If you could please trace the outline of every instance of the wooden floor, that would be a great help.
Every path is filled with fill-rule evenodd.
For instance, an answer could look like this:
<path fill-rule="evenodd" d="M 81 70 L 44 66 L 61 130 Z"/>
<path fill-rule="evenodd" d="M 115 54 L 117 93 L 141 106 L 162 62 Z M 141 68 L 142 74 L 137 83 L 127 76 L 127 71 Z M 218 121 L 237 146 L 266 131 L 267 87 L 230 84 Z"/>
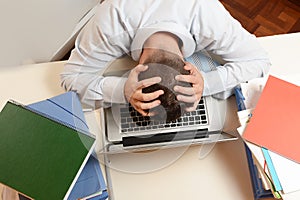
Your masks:
<path fill-rule="evenodd" d="M 245 29 L 259 37 L 272 35 L 296 32 L 300 32 L 300 0 L 220 0 L 220 1 L 232 15 L 235 18 L 242 24 Z"/>

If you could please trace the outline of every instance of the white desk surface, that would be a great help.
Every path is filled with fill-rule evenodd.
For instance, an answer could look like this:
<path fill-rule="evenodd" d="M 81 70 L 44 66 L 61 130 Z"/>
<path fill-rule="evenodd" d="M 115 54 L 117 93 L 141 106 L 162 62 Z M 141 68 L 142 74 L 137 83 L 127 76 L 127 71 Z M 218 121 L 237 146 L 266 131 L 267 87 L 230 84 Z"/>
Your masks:
<path fill-rule="evenodd" d="M 252 190 L 247 163 L 242 141 L 238 140 L 229 142 L 216 144 L 213 148 L 209 149 L 208 154 L 199 160 L 199 152 L 202 146 L 195 146 L 186 150 L 182 148 L 163 150 L 159 152 L 155 152 L 142 154 L 129 154 L 113 156 L 110 157 L 112 167 L 109 172 L 113 189 L 112 191 L 112 199 L 121 200 L 173 199 L 171 200 L 193 199 L 236 200 L 234 199 L 248 200 L 253 199 Z M 24 104 L 28 104 L 60 94 L 64 92 L 59 84 L 59 74 L 63 67 L 64 62 L 55 62 L 40 64 L 23 66 L 0 68 L 0 108 L 1 110 L 8 99 L 13 99 Z M 260 43 L 269 53 L 273 65 L 271 69 L 271 74 L 295 82 L 300 81 L 300 67 L 298 61 L 300 42 L 300 33 L 272 36 L 259 38 Z M 236 127 L 237 125 L 235 116 L 228 121 L 231 127 Z M 290 199 L 296 199 L 296 193 L 294 198 L 290 197 Z"/>

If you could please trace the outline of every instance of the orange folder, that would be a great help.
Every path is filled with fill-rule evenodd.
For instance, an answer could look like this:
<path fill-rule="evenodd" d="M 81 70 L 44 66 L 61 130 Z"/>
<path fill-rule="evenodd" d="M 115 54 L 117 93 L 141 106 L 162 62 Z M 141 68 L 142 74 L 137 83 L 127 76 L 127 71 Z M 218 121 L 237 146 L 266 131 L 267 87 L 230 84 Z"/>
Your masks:
<path fill-rule="evenodd" d="M 300 163 L 300 87 L 280 79 L 273 76 L 269 76 L 260 98 L 244 133 L 243 138 L 248 141 L 270 150 L 294 161 Z"/>

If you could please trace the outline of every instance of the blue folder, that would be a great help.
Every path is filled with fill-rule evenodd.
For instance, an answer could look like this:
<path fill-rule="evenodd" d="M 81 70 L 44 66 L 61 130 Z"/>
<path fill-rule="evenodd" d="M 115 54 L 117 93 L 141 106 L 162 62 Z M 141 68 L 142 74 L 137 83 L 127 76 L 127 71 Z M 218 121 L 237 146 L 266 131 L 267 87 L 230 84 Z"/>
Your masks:
<path fill-rule="evenodd" d="M 259 178 L 259 173 L 257 168 L 253 160 L 251 151 L 245 143 L 245 148 L 248 164 L 252 186 L 254 198 L 256 200 L 266 198 L 273 197 L 273 194 L 271 190 L 266 190 L 264 189 L 262 181 L 260 177 Z M 235 92 L 236 102 L 238 109 L 238 111 L 245 110 L 246 108 L 245 104 L 244 103 L 245 98 L 244 97 L 241 88 L 238 86 L 237 86 L 234 91 Z"/>
<path fill-rule="evenodd" d="M 277 173 L 275 169 L 271 158 L 269 152 L 269 150 L 265 148 L 262 148 L 262 151 L 266 161 L 270 174 L 272 178 L 273 183 L 276 191 L 279 191 L 283 190 L 279 179 Z"/>
<path fill-rule="evenodd" d="M 68 92 L 49 99 L 28 105 L 27 108 L 46 117 L 70 127 L 76 130 L 80 130 L 84 132 L 88 133 L 89 131 L 79 99 L 76 93 L 72 92 Z M 69 196 L 68 200 L 75 200 L 100 192 L 100 194 L 92 198 L 89 198 L 89 200 L 104 200 L 108 198 L 108 194 L 107 189 L 100 166 L 96 156 L 92 154 L 87 162 L 74 186 Z"/>

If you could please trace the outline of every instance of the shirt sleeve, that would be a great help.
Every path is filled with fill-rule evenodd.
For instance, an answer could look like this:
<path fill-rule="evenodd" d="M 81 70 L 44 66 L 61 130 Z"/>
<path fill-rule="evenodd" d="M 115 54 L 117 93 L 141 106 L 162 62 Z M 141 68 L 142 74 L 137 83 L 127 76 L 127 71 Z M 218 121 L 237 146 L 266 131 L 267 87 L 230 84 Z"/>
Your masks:
<path fill-rule="evenodd" d="M 243 82 L 249 81 L 251 79 L 265 76 L 268 72 L 271 65 L 267 54 L 264 49 L 260 46 L 256 37 L 244 29 L 239 22 L 232 17 L 219 1 L 215 0 L 208 1 L 202 1 L 203 3 L 199 17 L 199 21 L 202 26 L 199 26 L 199 35 L 195 35 L 198 49 L 205 49 L 213 54 L 218 55 L 222 60 L 222 65 L 218 66 L 216 71 L 202 73 L 204 80 L 204 88 L 203 95 L 214 95 L 221 98 L 227 98 L 234 87 Z M 214 10 L 214 14 L 210 13 Z"/>
<path fill-rule="evenodd" d="M 124 93 L 124 86 L 126 77 L 111 76 L 107 77 L 103 76 L 106 69 L 113 60 L 129 52 L 130 44 L 130 38 L 128 32 L 123 29 L 125 28 L 112 20 L 120 18 L 113 16 L 117 13 L 113 9 L 103 6 L 97 10 L 96 14 L 89 22 L 80 33 L 75 42 L 75 47 L 72 51 L 70 57 L 65 65 L 62 73 L 60 74 L 61 78 L 61 84 L 64 89 L 68 91 L 72 90 L 78 93 L 82 103 L 90 107 L 95 107 L 95 105 L 105 105 L 102 103 L 120 103 L 125 102 Z M 102 12 L 103 9 L 107 9 L 111 12 L 111 16 L 104 15 L 107 12 Z M 121 34 L 116 35 L 112 34 L 112 30 Z"/>

